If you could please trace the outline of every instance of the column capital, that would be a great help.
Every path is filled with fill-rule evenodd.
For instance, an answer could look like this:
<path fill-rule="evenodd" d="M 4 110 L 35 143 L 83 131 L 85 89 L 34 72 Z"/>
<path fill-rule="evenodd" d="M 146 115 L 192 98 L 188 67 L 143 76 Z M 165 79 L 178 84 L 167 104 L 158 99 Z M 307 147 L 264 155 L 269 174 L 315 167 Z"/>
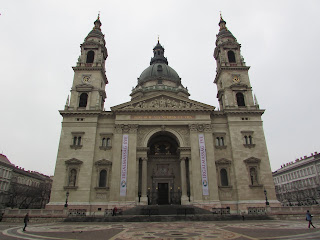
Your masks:
<path fill-rule="evenodd" d="M 212 132 L 212 128 L 211 124 L 189 124 L 189 128 L 191 132 Z"/>
<path fill-rule="evenodd" d="M 115 132 L 118 133 L 137 133 L 138 125 L 136 124 L 116 124 L 115 127 Z"/>
<path fill-rule="evenodd" d="M 185 161 L 187 157 L 180 157 L 180 161 Z"/>

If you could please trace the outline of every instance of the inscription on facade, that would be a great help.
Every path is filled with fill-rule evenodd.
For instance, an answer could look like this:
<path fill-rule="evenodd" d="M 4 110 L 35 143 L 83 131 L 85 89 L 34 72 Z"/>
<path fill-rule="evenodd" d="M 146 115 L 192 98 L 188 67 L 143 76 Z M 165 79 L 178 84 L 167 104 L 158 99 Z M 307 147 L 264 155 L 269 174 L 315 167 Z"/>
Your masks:
<path fill-rule="evenodd" d="M 177 115 L 173 116 L 163 115 L 131 115 L 131 119 L 134 120 L 180 120 L 195 119 L 195 116 L 190 115 L 184 116 L 186 115 Z"/>

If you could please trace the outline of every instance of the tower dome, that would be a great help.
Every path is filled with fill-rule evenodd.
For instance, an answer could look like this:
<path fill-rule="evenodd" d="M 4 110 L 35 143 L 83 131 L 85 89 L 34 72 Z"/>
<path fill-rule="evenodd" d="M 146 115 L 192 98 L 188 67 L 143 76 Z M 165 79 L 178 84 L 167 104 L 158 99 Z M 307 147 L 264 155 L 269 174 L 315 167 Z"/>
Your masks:
<path fill-rule="evenodd" d="M 168 65 L 168 61 L 164 54 L 165 50 L 158 40 L 157 45 L 153 49 L 153 56 L 150 62 L 150 66 L 143 71 L 138 79 L 138 83 L 136 87 L 132 91 L 130 95 L 134 98 L 140 96 L 140 97 L 150 92 L 161 91 L 165 91 L 169 92 L 176 93 L 187 98 L 190 94 L 188 92 L 187 88 L 184 88 L 181 83 L 181 79 L 178 74 L 173 68 Z"/>
<path fill-rule="evenodd" d="M 151 65 L 143 71 L 138 79 L 138 84 L 141 84 L 149 80 L 162 78 L 167 80 L 175 82 L 180 83 L 181 80 L 179 76 L 175 70 L 166 64 L 164 63 L 155 63 Z"/>

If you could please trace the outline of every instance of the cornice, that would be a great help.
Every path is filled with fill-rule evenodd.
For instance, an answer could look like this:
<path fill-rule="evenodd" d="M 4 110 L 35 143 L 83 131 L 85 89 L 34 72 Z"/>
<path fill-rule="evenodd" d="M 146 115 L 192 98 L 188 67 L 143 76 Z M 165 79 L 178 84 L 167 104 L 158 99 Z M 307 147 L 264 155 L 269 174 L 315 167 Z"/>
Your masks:
<path fill-rule="evenodd" d="M 215 111 L 214 110 L 206 109 L 119 109 L 115 110 L 114 108 L 113 112 L 118 113 L 118 112 L 125 113 L 138 113 L 155 112 L 188 112 L 186 113 L 195 112 L 202 112 L 206 113 Z"/>
<path fill-rule="evenodd" d="M 210 112 L 214 111 L 215 107 L 187 98 L 166 92 L 161 92 L 156 94 L 133 100 L 113 107 L 111 107 L 111 111 L 116 112 L 186 112 L 190 113 L 191 112 Z"/>
<path fill-rule="evenodd" d="M 80 70 L 91 71 L 95 71 L 99 70 L 97 71 L 103 71 L 103 73 L 105 69 L 103 68 L 105 67 L 99 66 L 76 66 L 71 68 L 74 70 Z"/>
<path fill-rule="evenodd" d="M 217 81 L 223 69 L 224 70 L 238 70 L 242 71 L 246 70 L 247 71 L 251 68 L 248 66 L 220 66 L 217 70 L 216 76 L 214 82 L 215 83 L 217 83 Z"/>
<path fill-rule="evenodd" d="M 248 109 L 231 109 L 233 110 L 228 109 L 227 110 L 223 110 L 223 114 L 226 115 L 239 115 L 246 114 L 257 115 L 261 115 L 266 111 L 263 109 L 252 110 Z"/>
<path fill-rule="evenodd" d="M 91 110 L 85 110 L 81 111 L 77 110 L 73 111 L 69 110 L 61 110 L 59 111 L 60 115 L 64 116 L 73 115 L 100 115 L 104 112 L 103 111 Z"/>
<path fill-rule="evenodd" d="M 106 75 L 105 72 L 105 68 L 102 66 L 76 66 L 71 68 L 75 71 L 81 71 L 79 70 L 88 71 L 100 71 L 104 77 L 105 84 L 108 84 L 108 80 Z"/>
<path fill-rule="evenodd" d="M 261 115 L 266 111 L 261 109 L 257 110 L 249 110 L 247 109 L 243 110 L 239 110 L 233 109 L 235 110 L 231 110 L 227 109 L 229 110 L 213 111 L 211 115 L 213 117 L 217 116 L 218 117 L 230 115 L 241 115 L 246 114 L 257 115 Z"/>
<path fill-rule="evenodd" d="M 210 115 L 214 117 L 215 116 L 220 116 L 220 117 L 225 115 L 223 111 L 215 111 L 211 113 L 212 114 Z"/>

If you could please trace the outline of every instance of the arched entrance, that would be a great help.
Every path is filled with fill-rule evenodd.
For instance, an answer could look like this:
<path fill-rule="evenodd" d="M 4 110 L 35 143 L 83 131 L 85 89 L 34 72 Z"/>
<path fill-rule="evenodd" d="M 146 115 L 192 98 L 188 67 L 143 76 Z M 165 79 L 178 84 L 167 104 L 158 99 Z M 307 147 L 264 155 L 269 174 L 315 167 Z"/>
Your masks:
<path fill-rule="evenodd" d="M 176 137 L 172 133 L 163 131 L 154 134 L 149 140 L 147 145 L 149 149 L 148 156 L 147 181 L 147 188 L 148 204 L 154 205 L 155 204 L 161 205 L 172 204 L 181 204 L 181 177 L 180 164 L 179 143 Z"/>

